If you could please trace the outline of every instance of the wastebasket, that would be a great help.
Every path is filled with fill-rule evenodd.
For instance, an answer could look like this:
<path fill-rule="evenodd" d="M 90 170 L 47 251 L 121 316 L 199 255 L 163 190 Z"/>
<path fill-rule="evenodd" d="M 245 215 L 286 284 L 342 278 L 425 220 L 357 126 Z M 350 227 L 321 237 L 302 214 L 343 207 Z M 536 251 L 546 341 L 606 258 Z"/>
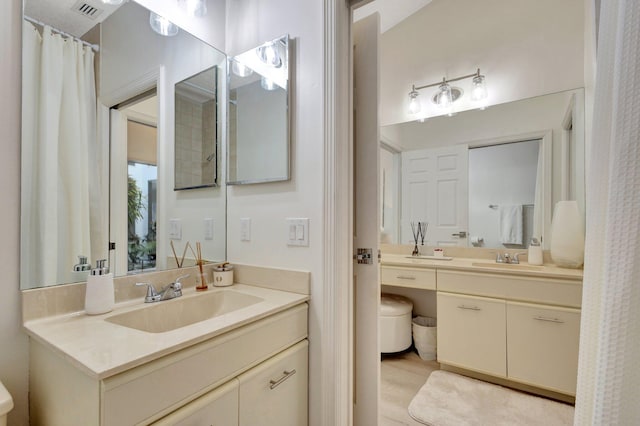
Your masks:
<path fill-rule="evenodd" d="M 412 327 L 414 343 L 419 355 L 422 360 L 436 360 L 437 340 L 437 335 L 436 318 L 417 316 L 412 319 Z"/>

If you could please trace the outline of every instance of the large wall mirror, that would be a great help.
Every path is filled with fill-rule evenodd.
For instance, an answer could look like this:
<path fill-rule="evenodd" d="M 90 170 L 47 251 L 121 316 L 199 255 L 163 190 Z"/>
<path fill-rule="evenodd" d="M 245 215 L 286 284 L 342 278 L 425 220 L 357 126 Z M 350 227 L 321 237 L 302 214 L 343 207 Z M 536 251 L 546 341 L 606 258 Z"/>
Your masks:
<path fill-rule="evenodd" d="M 270 182 L 288 180 L 290 176 L 289 153 L 290 149 L 289 116 L 289 36 L 283 36 L 229 59 L 229 68 L 228 144 L 227 161 L 228 185 Z"/>
<path fill-rule="evenodd" d="M 584 207 L 584 90 L 577 89 L 493 106 L 485 110 L 464 111 L 453 116 L 444 116 L 383 127 L 381 131 L 382 140 L 381 161 L 384 183 L 382 187 L 383 238 L 386 242 L 412 244 L 413 240 L 410 222 L 427 221 L 429 227 L 425 244 L 436 246 L 455 246 L 505 248 L 525 248 L 532 237 L 548 241 L 552 209 L 558 200 L 575 199 Z M 519 236 L 501 232 L 501 220 L 518 220 Z"/>
<path fill-rule="evenodd" d="M 181 109 L 176 100 L 183 85 L 196 80 L 208 92 L 199 99 L 226 91 L 226 56 L 182 29 L 165 23 L 151 27 L 159 18 L 133 0 L 118 6 L 89 1 L 82 11 L 72 10 L 73 2 L 54 0 L 24 0 L 25 21 L 23 51 L 23 109 L 21 235 L 21 289 L 84 281 L 91 265 L 98 259 L 109 259 L 110 268 L 117 275 L 167 269 L 189 265 L 193 257 L 190 251 L 182 258 L 187 243 L 201 242 L 203 259 L 220 262 L 226 258 L 226 198 L 223 165 L 217 161 L 223 151 L 220 142 L 224 109 L 203 103 L 202 123 L 195 123 L 206 135 L 192 151 L 190 160 L 201 166 L 202 187 L 188 191 L 175 191 L 176 164 L 183 155 L 176 152 L 176 129 L 185 123 L 178 118 Z M 74 38 L 82 39 L 84 44 L 73 42 Z M 168 35 L 158 33 L 168 29 Z"/>
<path fill-rule="evenodd" d="M 584 62 L 584 4 L 583 0 L 493 1 L 490 7 L 473 0 L 431 0 L 399 17 L 381 14 L 380 61 L 381 210 L 383 219 L 381 237 L 382 242 L 413 244 L 411 222 L 429 222 L 425 244 L 446 247 L 526 248 L 531 237 L 542 238 L 544 247 L 548 248 L 554 205 L 561 200 L 576 200 L 584 212 L 585 145 Z M 375 0 L 355 11 L 355 20 L 376 10 Z M 454 28 L 447 24 L 456 16 Z M 450 87 L 441 86 L 444 78 Z M 538 24 L 544 20 L 544 32 Z"/>

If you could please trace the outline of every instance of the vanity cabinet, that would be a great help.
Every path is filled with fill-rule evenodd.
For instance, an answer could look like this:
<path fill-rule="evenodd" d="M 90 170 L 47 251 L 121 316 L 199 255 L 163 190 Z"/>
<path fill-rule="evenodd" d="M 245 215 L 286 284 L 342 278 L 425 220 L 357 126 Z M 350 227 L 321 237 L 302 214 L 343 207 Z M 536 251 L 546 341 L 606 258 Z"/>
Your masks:
<path fill-rule="evenodd" d="M 574 396 L 576 389 L 580 323 L 581 282 L 576 280 L 550 279 L 503 274 L 463 272 L 438 270 L 437 275 L 438 331 L 437 335 L 438 359 L 440 363 L 551 391 Z"/>
<path fill-rule="evenodd" d="M 507 302 L 507 356 L 508 374 L 511 379 L 530 384 L 541 386 L 568 394 L 575 395 L 577 374 L 580 324 L 580 310 L 571 308 L 565 308 L 525 303 Z"/>
<path fill-rule="evenodd" d="M 173 352 L 108 377 L 94 378 L 61 355 L 31 338 L 30 376 L 31 424 L 38 425 L 78 424 L 112 426 L 149 424 L 167 415 L 176 415 L 175 422 L 186 420 L 192 415 L 198 420 L 195 424 L 237 425 L 241 420 L 237 415 L 241 410 L 243 387 L 249 386 L 250 380 L 240 378 L 252 371 L 257 374 L 264 368 L 259 365 L 268 360 L 279 363 L 287 349 L 303 341 L 304 351 L 293 368 L 300 372 L 295 379 L 304 378 L 303 387 L 299 398 L 306 398 L 306 370 L 307 304 L 303 303 L 286 310 L 232 330 L 199 343 Z M 199 420 L 214 415 L 215 423 L 200 422 Z M 269 369 L 269 373 L 276 381 L 279 375 Z M 277 368 L 288 369 L 289 367 L 277 363 Z M 224 385 L 232 380 L 237 384 Z M 182 414 L 176 411 L 185 408 Z M 173 424 L 171 421 L 158 424 Z M 150 338 L 145 334 L 140 338 Z M 122 350 L 126 350 L 125 341 Z"/>
<path fill-rule="evenodd" d="M 246 372 L 154 423 L 154 426 L 191 426 L 195 425 L 236 426 L 268 426 L 272 425 L 285 426 L 299 426 L 307 424 L 308 410 L 308 381 L 307 377 L 308 341 L 304 340 Z"/>
<path fill-rule="evenodd" d="M 301 426 L 307 424 L 308 414 L 308 400 L 307 396 L 308 372 L 307 364 L 308 354 L 308 342 L 304 341 L 243 374 L 238 377 L 239 385 L 239 426 Z"/>
<path fill-rule="evenodd" d="M 436 290 L 436 271 L 432 269 L 404 267 L 388 266 L 381 266 L 381 284 L 401 287 L 421 289 L 432 290 Z"/>
<path fill-rule="evenodd" d="M 472 369 L 487 374 L 503 377 L 507 375 L 505 359 L 506 355 L 506 305 L 504 300 L 438 292 L 437 297 L 438 320 L 437 347 L 438 358 L 439 362 Z"/>

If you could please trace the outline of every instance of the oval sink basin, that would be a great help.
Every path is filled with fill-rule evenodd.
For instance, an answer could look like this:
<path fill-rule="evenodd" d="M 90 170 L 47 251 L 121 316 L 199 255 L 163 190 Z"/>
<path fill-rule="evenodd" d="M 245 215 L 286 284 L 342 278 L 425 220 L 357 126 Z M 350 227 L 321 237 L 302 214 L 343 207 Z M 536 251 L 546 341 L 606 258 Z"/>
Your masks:
<path fill-rule="evenodd" d="M 497 268 L 497 269 L 518 270 L 540 271 L 544 270 L 544 266 L 539 266 L 518 264 L 492 263 L 483 263 L 480 262 L 476 263 L 472 263 L 472 266 L 476 267 Z"/>
<path fill-rule="evenodd" d="M 151 333 L 160 333 L 173 330 L 235 311 L 263 301 L 260 297 L 246 294 L 231 290 L 221 290 L 197 295 L 193 297 L 178 298 L 167 301 L 157 302 L 136 310 L 114 315 L 105 319 L 106 321 L 123 326 Z"/>

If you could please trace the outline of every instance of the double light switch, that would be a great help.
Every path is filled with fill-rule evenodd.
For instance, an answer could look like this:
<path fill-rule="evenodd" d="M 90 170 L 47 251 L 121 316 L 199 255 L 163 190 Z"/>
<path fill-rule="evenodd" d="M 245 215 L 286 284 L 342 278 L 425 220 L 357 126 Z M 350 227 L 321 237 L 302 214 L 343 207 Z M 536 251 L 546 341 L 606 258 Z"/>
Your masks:
<path fill-rule="evenodd" d="M 287 218 L 288 233 L 288 237 L 287 244 L 291 246 L 309 246 L 309 218 Z"/>

